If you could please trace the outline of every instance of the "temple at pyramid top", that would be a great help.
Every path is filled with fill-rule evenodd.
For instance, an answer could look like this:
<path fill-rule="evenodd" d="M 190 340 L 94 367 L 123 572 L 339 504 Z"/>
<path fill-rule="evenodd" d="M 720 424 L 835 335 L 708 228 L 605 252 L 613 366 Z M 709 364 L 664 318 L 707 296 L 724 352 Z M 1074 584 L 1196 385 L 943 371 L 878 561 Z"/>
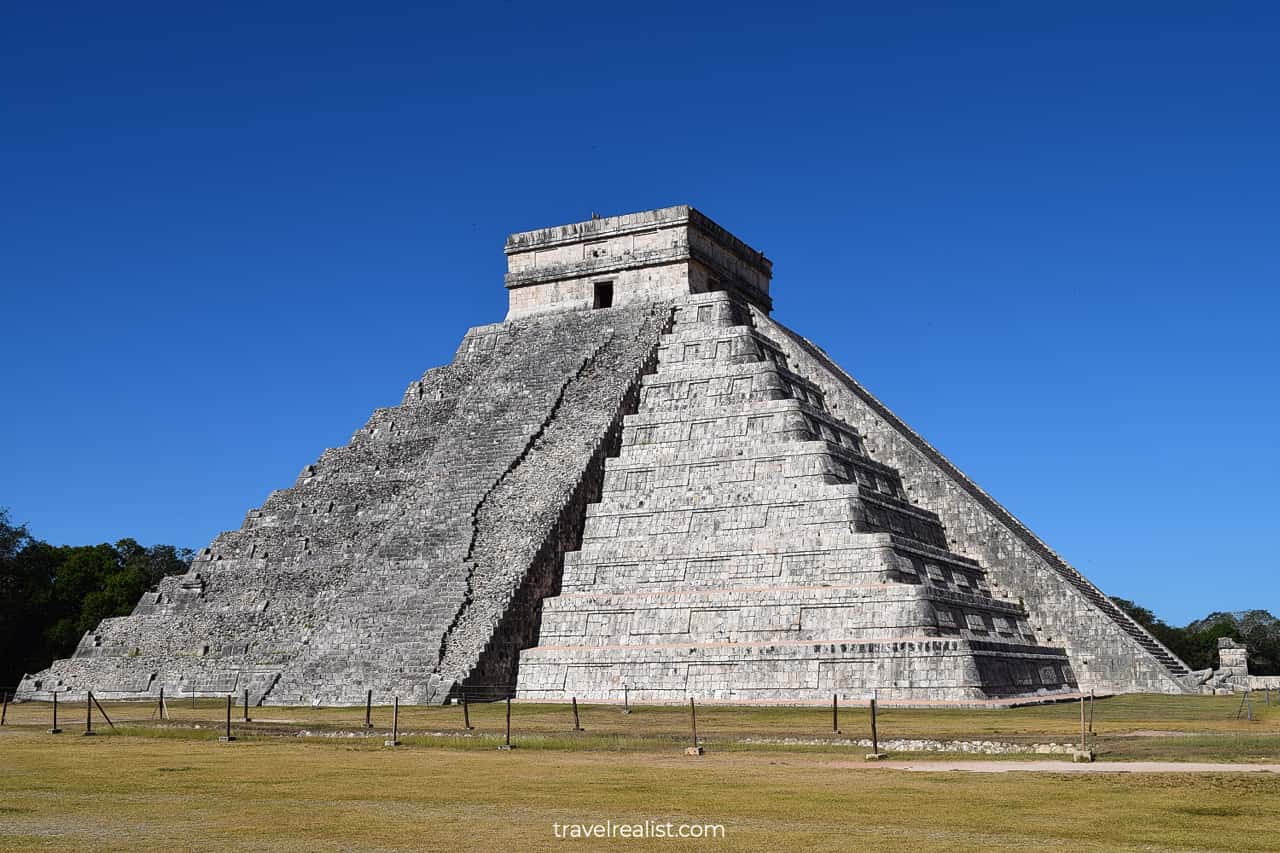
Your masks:
<path fill-rule="evenodd" d="M 505 250 L 509 262 L 505 282 L 510 297 L 507 320 L 551 312 L 607 307 L 677 298 L 691 294 L 728 291 L 765 310 L 770 310 L 769 286 L 773 263 L 691 206 L 675 206 L 517 233 L 508 237 Z"/>

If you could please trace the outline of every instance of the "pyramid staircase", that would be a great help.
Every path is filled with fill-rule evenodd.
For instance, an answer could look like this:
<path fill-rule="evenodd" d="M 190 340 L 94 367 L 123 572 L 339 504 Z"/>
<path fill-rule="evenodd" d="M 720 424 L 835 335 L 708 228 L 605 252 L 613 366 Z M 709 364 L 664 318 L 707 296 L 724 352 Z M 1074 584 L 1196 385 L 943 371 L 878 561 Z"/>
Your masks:
<path fill-rule="evenodd" d="M 982 565 L 950 551 L 938 516 L 907 501 L 898 472 L 869 458 L 855 429 L 828 411 L 819 388 L 791 368 L 781 348 L 756 328 L 745 305 L 726 292 L 693 295 L 677 307 L 676 323 L 660 344 L 657 370 L 644 379 L 638 410 L 624 421 L 621 454 L 607 463 L 601 501 L 588 507 L 580 550 L 566 554 L 560 596 L 544 599 L 539 644 L 520 655 L 517 696 L 531 700 L 620 702 L 625 692 L 636 702 L 680 702 L 690 695 L 721 702 L 828 702 L 833 694 L 858 698 L 877 688 L 882 698 L 912 702 L 976 702 L 1064 694 L 1076 687 L 1064 650 L 1039 646 L 1019 604 L 993 598 Z"/>

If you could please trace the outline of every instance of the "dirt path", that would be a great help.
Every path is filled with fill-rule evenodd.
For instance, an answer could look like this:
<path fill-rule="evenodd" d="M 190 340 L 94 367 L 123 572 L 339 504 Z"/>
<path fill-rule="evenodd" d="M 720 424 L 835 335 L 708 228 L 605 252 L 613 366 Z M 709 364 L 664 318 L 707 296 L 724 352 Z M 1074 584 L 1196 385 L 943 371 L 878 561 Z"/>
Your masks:
<path fill-rule="evenodd" d="M 1067 773 L 1265 773 L 1280 774 L 1280 764 L 1211 763 L 1191 762 L 1124 761 L 1084 763 L 1074 763 L 1067 761 L 1040 760 L 1022 761 L 1018 760 L 990 761 L 975 760 L 899 761 L 890 760 L 878 763 L 866 762 L 841 762 L 833 765 L 843 767 L 876 768 L 916 772 L 963 771 L 983 773 L 1036 772 Z"/>

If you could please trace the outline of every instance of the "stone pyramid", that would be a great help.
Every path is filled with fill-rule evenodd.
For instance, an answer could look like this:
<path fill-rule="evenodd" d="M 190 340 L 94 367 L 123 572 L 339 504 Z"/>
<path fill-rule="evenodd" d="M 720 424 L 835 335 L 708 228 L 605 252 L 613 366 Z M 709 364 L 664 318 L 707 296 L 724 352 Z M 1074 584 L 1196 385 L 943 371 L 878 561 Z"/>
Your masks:
<path fill-rule="evenodd" d="M 107 697 L 249 694 L 254 703 L 356 704 L 370 691 L 414 703 L 506 696 L 545 701 L 680 702 L 691 696 L 718 702 L 814 702 L 877 691 L 883 699 L 916 704 L 1037 702 L 1081 690 L 1183 692 L 1187 668 L 817 348 L 770 318 L 771 262 L 695 210 L 682 206 L 516 234 L 508 242 L 510 309 L 506 322 L 469 330 L 453 362 L 411 384 L 399 406 L 378 410 L 347 446 L 330 451 L 198 555 L 187 575 L 167 579 L 126 617 L 107 620 L 83 638 L 74 656 L 22 681 L 20 698 L 91 689 Z"/>

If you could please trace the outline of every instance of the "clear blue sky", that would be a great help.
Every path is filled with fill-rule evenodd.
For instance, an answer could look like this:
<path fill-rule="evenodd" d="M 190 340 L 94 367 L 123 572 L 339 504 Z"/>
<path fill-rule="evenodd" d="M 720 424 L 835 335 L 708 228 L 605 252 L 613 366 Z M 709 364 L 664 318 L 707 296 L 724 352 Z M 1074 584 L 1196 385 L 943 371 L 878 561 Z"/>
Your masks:
<path fill-rule="evenodd" d="M 467 327 L 503 318 L 503 239 L 508 232 L 677 203 L 692 203 L 774 259 L 776 316 L 819 344 L 1108 593 L 1136 599 L 1177 624 L 1215 609 L 1280 608 L 1276 550 L 1278 287 L 1280 279 L 1280 13 L 1273 4 L 708 4 L 180 4 L 6 3 L 0 13 L 0 277 L 5 390 L 0 418 L 0 500 L 38 536 L 60 544 L 133 538 L 199 548 L 351 432 L 425 370 L 448 360 Z"/>

